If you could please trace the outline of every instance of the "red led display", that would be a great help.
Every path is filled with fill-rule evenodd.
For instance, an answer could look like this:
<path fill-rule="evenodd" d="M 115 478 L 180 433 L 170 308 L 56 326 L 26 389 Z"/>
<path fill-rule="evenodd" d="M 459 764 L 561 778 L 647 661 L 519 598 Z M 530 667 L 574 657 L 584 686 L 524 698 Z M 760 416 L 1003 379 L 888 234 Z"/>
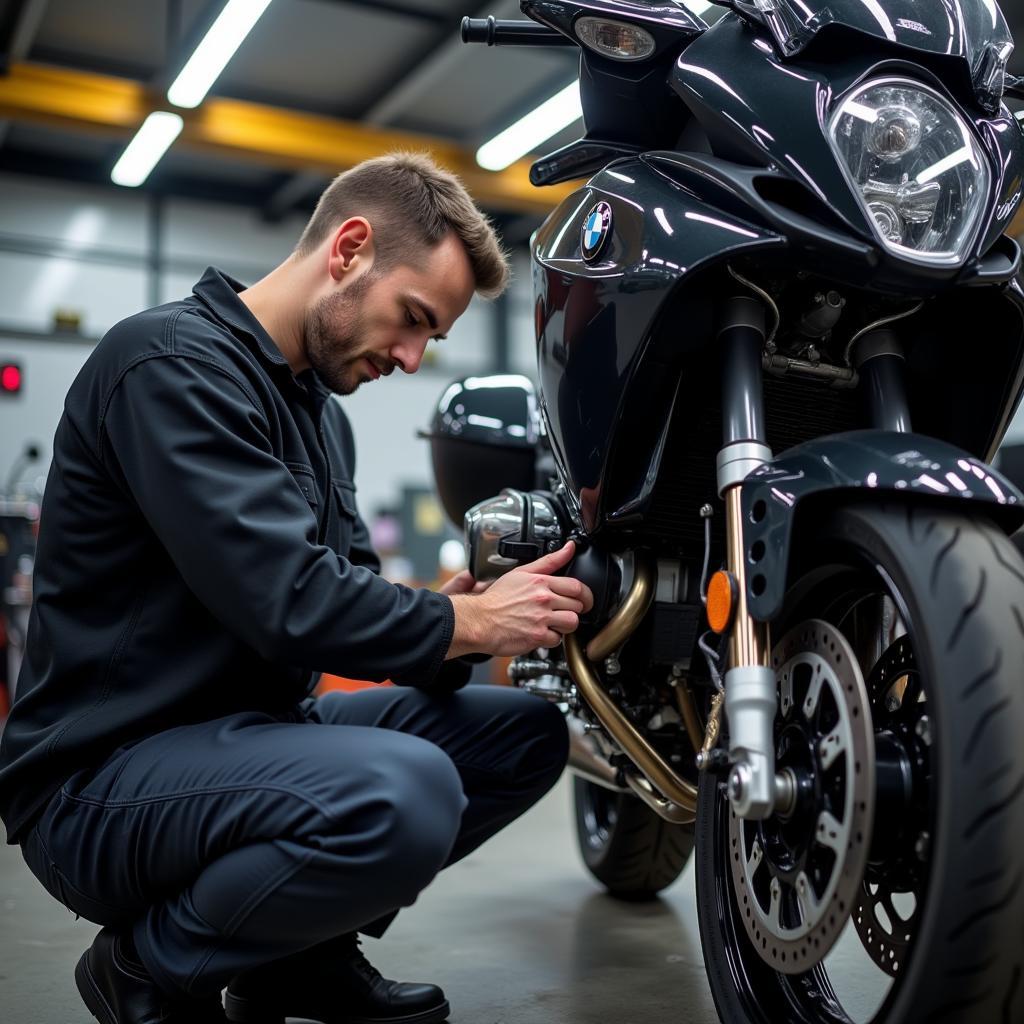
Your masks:
<path fill-rule="evenodd" d="M 4 393 L 13 394 L 21 391 L 22 381 L 22 372 L 20 367 L 16 364 L 7 363 L 5 364 L 0 364 L 0 388 Z"/>

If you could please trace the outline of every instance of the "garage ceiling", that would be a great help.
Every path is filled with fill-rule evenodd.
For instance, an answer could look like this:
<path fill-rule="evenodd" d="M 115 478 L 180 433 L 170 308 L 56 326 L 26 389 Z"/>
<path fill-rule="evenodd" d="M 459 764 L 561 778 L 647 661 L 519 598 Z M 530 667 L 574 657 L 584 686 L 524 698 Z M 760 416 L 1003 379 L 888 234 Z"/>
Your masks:
<path fill-rule="evenodd" d="M 574 48 L 491 48 L 461 45 L 457 35 L 461 16 L 520 17 L 517 0 L 276 0 L 272 3 L 216 83 L 207 104 L 235 100 L 259 105 L 258 110 L 303 112 L 327 119 L 306 121 L 310 135 L 330 135 L 336 121 L 431 137 L 454 153 L 472 154 L 478 145 L 573 79 L 578 59 Z M 98 76 L 98 82 L 132 83 L 134 102 L 157 101 L 223 5 L 223 0 L 0 0 L 0 61 L 14 76 L 28 64 Z M 157 191 L 235 201 L 255 206 L 271 218 L 310 207 L 327 179 L 325 168 L 303 168 L 283 159 L 272 166 L 215 145 L 181 146 L 171 148 L 145 187 Z M 132 129 L 94 124 L 85 131 L 81 123 L 40 116 L 0 124 L 0 170 L 104 182 Z M 519 194 L 469 183 L 506 225 L 528 230 L 557 195 L 526 188 L 524 164 L 505 177 L 518 175 Z M 1008 0 L 1002 6 L 1021 45 L 1014 58 L 1015 72 L 1024 75 L 1024 1 Z M 543 147 L 548 151 L 574 138 L 572 128 Z M 224 103 L 225 117 L 240 108 Z"/>

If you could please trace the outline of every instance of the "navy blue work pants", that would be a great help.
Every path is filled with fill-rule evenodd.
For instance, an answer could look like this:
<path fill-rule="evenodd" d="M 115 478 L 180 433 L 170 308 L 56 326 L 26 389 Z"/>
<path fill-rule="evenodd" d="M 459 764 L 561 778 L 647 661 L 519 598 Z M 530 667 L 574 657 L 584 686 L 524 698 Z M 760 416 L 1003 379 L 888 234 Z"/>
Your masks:
<path fill-rule="evenodd" d="M 459 860 L 534 804 L 555 782 L 567 760 L 568 736 L 560 710 L 540 699 L 508 688 L 475 686 L 441 698 L 401 686 L 328 694 L 283 718 L 248 712 L 161 732 L 114 754 L 99 770 L 79 773 L 55 796 L 22 844 L 26 862 L 50 893 L 76 913 L 98 924 L 132 929 L 138 953 L 155 980 L 172 996 L 202 996 L 219 991 L 234 975 L 353 930 L 379 935 L 399 909 L 410 905 L 441 869 Z"/>

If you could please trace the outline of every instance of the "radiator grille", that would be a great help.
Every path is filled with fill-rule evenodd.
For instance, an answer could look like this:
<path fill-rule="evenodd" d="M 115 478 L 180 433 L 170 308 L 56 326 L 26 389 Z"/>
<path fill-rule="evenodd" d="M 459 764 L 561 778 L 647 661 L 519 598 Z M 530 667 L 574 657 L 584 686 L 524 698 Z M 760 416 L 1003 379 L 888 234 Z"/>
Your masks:
<path fill-rule="evenodd" d="M 651 504 L 642 529 L 643 542 L 658 549 L 698 557 L 703 551 L 703 524 L 699 516 L 700 505 L 711 501 L 718 509 L 715 462 L 721 444 L 722 420 L 718 380 L 714 379 L 712 387 L 690 387 L 688 397 L 678 402 Z M 831 388 L 822 383 L 807 379 L 766 377 L 764 385 L 768 442 L 775 454 L 810 439 L 864 426 L 858 394 L 852 390 Z M 723 546 L 723 516 L 714 516 L 713 533 L 716 548 Z"/>

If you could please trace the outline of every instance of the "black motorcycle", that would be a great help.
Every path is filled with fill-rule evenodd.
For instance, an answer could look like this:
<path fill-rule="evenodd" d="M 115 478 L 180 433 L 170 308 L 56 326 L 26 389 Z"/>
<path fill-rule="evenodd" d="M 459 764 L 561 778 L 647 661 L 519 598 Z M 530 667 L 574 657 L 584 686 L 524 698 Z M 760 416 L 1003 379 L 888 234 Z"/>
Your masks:
<path fill-rule="evenodd" d="M 721 1018 L 729 1022 L 1024 1022 L 1024 562 L 1006 537 L 1024 522 L 1024 496 L 988 465 L 1024 392 L 1024 306 L 1018 245 L 1006 235 L 1024 188 L 1024 130 L 1003 102 L 1022 88 L 1007 72 L 1011 35 L 993 0 L 732 0 L 713 27 L 669 0 L 522 0 L 527 22 L 463 21 L 465 41 L 578 46 L 585 137 L 532 166 L 537 186 L 594 175 L 551 214 L 532 239 L 539 388 L 520 376 L 463 378 L 444 392 L 431 433 L 438 489 L 451 516 L 465 520 L 471 571 L 488 580 L 574 538 L 579 552 L 569 571 L 594 590 L 595 608 L 560 647 L 515 660 L 509 671 L 516 683 L 563 705 L 570 719 L 579 840 L 586 864 L 612 893 L 648 898 L 675 879 L 692 854 L 706 971 Z M 873 1007 L 844 1000 L 843 965 L 855 951 L 880 981 Z"/>

